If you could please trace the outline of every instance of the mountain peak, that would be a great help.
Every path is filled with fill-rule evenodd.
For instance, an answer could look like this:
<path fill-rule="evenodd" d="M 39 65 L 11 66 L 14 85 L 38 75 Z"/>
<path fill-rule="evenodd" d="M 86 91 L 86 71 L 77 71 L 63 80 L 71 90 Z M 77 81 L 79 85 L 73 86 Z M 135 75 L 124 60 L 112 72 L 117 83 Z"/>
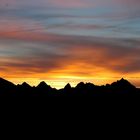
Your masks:
<path fill-rule="evenodd" d="M 17 85 L 17 86 L 10 82 L 2 78 L 0 78 L 0 96 L 4 95 L 8 96 L 9 95 L 19 95 L 23 96 L 24 95 L 26 96 L 31 95 L 48 96 L 52 96 L 65 95 L 63 94 L 60 93 L 66 93 L 64 94 L 69 96 L 70 95 L 74 96 L 77 95 L 88 96 L 94 95 L 92 96 L 103 95 L 105 92 L 107 96 L 108 95 L 111 93 L 114 93 L 111 95 L 120 95 L 121 92 L 121 95 L 140 95 L 136 93 L 140 93 L 140 89 L 138 89 L 128 81 L 127 80 L 123 78 L 111 84 L 109 84 L 105 86 L 97 86 L 91 83 L 85 83 L 81 82 L 74 88 L 73 89 L 69 83 L 62 89 L 58 90 L 52 88 L 43 81 L 36 87 L 32 87 L 27 83 L 25 82 L 21 85 Z M 9 94 L 6 94 L 7 93 Z M 26 94 L 27 93 L 29 94 Z"/>
<path fill-rule="evenodd" d="M 123 78 L 118 81 L 120 83 L 131 84 L 129 81 Z"/>
<path fill-rule="evenodd" d="M 126 79 L 122 78 L 118 81 L 128 81 Z"/>
<path fill-rule="evenodd" d="M 69 83 L 63 88 L 66 89 L 71 89 L 72 88 L 70 84 Z"/>
<path fill-rule="evenodd" d="M 121 88 L 135 88 L 135 86 L 133 85 L 127 80 L 123 78 L 122 79 L 117 81 L 117 82 L 112 83 L 111 86 Z"/>
<path fill-rule="evenodd" d="M 41 82 L 40 83 L 37 87 L 40 88 L 52 88 L 50 86 L 46 84 L 47 83 L 43 81 Z"/>
<path fill-rule="evenodd" d="M 21 86 L 26 87 L 31 87 L 28 83 L 25 82 L 21 84 L 23 85 Z"/>
<path fill-rule="evenodd" d="M 42 81 L 43 82 L 40 82 L 38 86 L 46 86 L 47 85 L 46 82 Z"/>
<path fill-rule="evenodd" d="M 81 83 L 77 84 L 76 88 L 79 88 L 77 89 L 82 88 L 85 86 L 84 82 L 79 82 Z"/>

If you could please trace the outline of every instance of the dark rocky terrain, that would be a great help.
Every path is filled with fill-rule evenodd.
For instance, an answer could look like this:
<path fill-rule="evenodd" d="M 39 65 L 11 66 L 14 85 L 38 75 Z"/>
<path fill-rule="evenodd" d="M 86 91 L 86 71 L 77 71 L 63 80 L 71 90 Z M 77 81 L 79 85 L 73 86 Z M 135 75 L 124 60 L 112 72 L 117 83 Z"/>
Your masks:
<path fill-rule="evenodd" d="M 46 84 L 45 82 L 41 82 L 38 86 L 34 87 L 32 87 L 28 84 L 24 82 L 22 85 L 15 85 L 12 83 L 4 79 L 0 78 L 0 96 L 34 96 L 53 97 L 61 96 L 66 97 L 102 97 L 107 96 L 105 97 L 110 97 L 129 96 L 140 96 L 140 89 L 137 88 L 128 81 L 124 79 L 119 80 L 111 84 L 108 84 L 104 86 L 97 86 L 91 83 L 82 83 L 84 82 L 79 83 L 76 87 L 72 88 L 70 84 L 68 84 L 62 89 L 58 90 Z"/>

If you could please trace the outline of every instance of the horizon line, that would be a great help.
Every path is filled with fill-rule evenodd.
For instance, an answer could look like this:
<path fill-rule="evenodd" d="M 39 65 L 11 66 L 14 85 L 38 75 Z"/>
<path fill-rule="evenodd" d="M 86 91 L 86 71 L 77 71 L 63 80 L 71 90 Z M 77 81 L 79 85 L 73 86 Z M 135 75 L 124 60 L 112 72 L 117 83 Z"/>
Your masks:
<path fill-rule="evenodd" d="M 9 80 L 6 79 L 8 78 L 4 78 L 0 77 L 0 79 L 6 80 L 7 81 L 15 85 L 15 86 L 22 85 L 25 83 L 27 84 L 31 87 L 37 87 L 40 83 L 44 82 L 44 83 L 52 88 L 54 88 L 58 90 L 61 89 L 65 88 L 66 85 L 70 84 L 71 87 L 74 88 L 79 84 L 81 83 L 88 84 L 88 83 L 92 84 L 96 86 L 101 86 L 99 87 L 103 86 L 110 85 L 115 82 L 122 81 L 120 80 L 125 80 L 129 82 L 131 84 L 137 88 L 140 88 L 140 86 L 136 86 L 131 82 L 125 78 L 121 78 L 118 80 L 116 80 L 113 82 L 100 85 L 97 85 L 92 82 L 86 82 L 82 81 L 78 83 L 74 86 L 71 86 L 73 85 L 69 82 L 66 84 L 61 88 L 54 87 L 49 84 L 46 82 L 45 81 L 45 80 L 40 81 L 36 86 L 34 85 L 32 85 L 25 81 L 20 84 L 16 84 L 13 82 Z"/>

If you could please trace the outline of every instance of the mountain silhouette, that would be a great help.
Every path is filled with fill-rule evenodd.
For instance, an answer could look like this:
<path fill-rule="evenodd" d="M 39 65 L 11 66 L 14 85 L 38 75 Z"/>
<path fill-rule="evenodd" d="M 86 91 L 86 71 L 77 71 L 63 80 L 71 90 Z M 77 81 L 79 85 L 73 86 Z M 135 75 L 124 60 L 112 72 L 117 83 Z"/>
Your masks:
<path fill-rule="evenodd" d="M 122 79 L 118 81 L 111 84 L 112 87 L 122 89 L 133 89 L 137 88 L 128 81 L 122 78 Z"/>
<path fill-rule="evenodd" d="M 48 85 L 43 81 L 44 82 L 39 83 L 39 85 L 35 87 L 30 86 L 28 83 L 24 82 L 24 83 L 20 85 L 16 85 L 2 78 L 0 78 L 0 96 L 41 96 L 45 97 L 56 96 L 68 96 L 81 97 L 89 97 L 94 96 L 92 97 L 99 96 L 105 96 L 109 97 L 114 96 L 140 96 L 140 89 L 137 88 L 132 84 L 128 81 L 122 78 L 122 79 L 112 83 L 113 84 L 107 84 L 103 86 L 97 86 L 91 83 L 85 83 L 81 82 L 75 87 L 70 87 L 72 86 L 68 83 L 63 89 L 57 90 Z"/>
<path fill-rule="evenodd" d="M 44 81 L 40 83 L 37 87 L 37 88 L 44 89 L 48 89 L 52 88 L 48 85 L 44 82 Z"/>
<path fill-rule="evenodd" d="M 16 87 L 13 83 L 6 80 L 2 78 L 0 78 L 0 96 L 6 96 L 4 95 L 9 96 L 8 94 L 14 95 L 16 88 Z"/>
<path fill-rule="evenodd" d="M 29 83 L 24 82 L 21 86 L 28 88 L 32 87 L 28 84 Z"/>
<path fill-rule="evenodd" d="M 12 83 L 2 78 L 0 78 L 0 88 L 4 89 L 4 88 L 8 89 L 6 88 L 13 88 L 15 85 Z"/>
<path fill-rule="evenodd" d="M 28 89 L 33 88 L 27 83 L 25 82 L 20 85 L 18 85 L 19 88 Z"/>
<path fill-rule="evenodd" d="M 71 90 L 72 88 L 70 84 L 69 83 L 63 88 L 66 90 Z"/>

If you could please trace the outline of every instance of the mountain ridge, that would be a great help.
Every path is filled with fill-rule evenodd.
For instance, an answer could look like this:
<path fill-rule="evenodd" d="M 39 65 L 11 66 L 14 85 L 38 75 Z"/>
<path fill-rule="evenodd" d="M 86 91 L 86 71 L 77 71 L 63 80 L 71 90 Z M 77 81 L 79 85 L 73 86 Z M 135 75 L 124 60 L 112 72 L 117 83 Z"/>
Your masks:
<path fill-rule="evenodd" d="M 93 83 L 86 83 L 82 82 L 78 83 L 75 87 L 72 87 L 69 83 L 63 88 L 58 90 L 54 88 L 53 88 L 45 82 L 44 81 L 40 82 L 37 86 L 33 87 L 28 84 L 29 83 L 24 82 L 24 83 L 20 85 L 16 85 L 9 81 L 2 78 L 0 78 L 0 95 L 4 95 L 2 96 L 8 95 L 12 95 L 12 94 L 20 96 L 20 95 L 25 96 L 35 96 L 33 95 L 42 96 L 82 96 L 106 96 L 131 95 L 140 95 L 140 89 L 137 88 L 127 80 L 123 78 L 115 82 L 101 86 L 94 85 Z"/>

